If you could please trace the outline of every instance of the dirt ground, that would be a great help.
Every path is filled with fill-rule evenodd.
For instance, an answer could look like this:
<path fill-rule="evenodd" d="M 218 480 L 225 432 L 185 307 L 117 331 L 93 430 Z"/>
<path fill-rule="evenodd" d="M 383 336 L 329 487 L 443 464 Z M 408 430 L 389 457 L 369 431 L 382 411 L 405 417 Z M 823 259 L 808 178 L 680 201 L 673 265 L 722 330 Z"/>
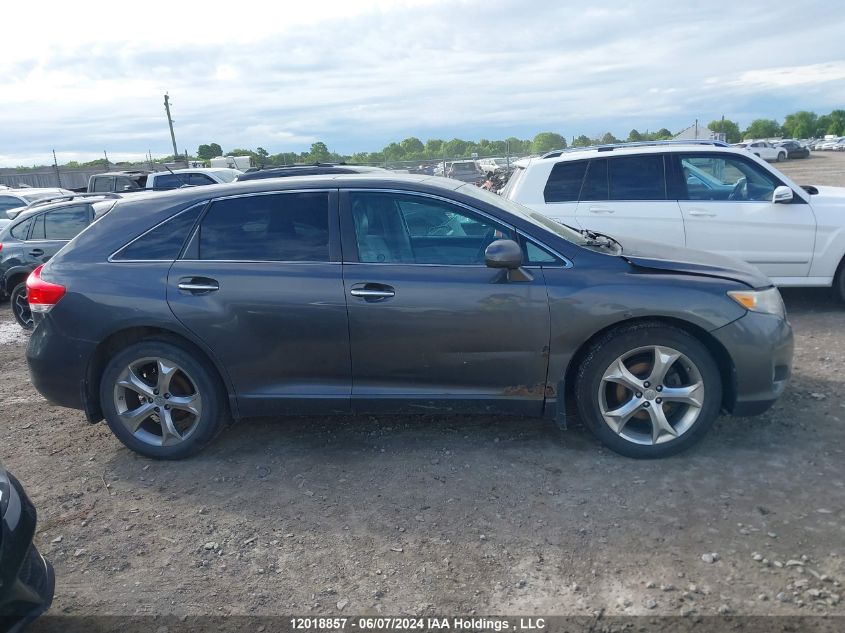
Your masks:
<path fill-rule="evenodd" d="M 58 586 L 51 613 L 80 615 L 209 614 L 432 613 L 589 614 L 844 614 L 845 552 L 845 388 L 845 310 L 824 290 L 784 291 L 797 342 L 794 377 L 785 395 L 771 412 L 756 418 L 720 419 L 705 440 L 690 452 L 662 461 L 638 462 L 608 452 L 580 427 L 562 433 L 546 420 L 487 418 L 327 418 L 254 420 L 233 427 L 197 458 L 175 463 L 151 462 L 124 449 L 103 425 L 88 425 L 81 413 L 48 405 L 31 387 L 24 360 L 25 337 L 13 322 L 7 303 L 0 306 L 0 457 L 25 486 L 41 513 L 36 543 L 55 566 Z M 800 183 L 845 184 L 845 156 L 816 155 L 784 166 Z"/>

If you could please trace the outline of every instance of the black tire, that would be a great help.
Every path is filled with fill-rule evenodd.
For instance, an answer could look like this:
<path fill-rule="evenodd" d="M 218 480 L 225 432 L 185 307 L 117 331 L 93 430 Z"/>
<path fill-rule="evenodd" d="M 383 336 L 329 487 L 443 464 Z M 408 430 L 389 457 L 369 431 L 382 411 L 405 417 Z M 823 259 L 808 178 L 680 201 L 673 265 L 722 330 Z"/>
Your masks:
<path fill-rule="evenodd" d="M 777 162 L 781 162 L 786 159 L 786 154 L 782 152 L 779 152 L 777 158 Z"/>
<path fill-rule="evenodd" d="M 100 401 L 105 420 L 113 433 L 126 447 L 140 454 L 151 458 L 172 460 L 184 458 L 199 452 L 221 432 L 229 420 L 229 414 L 226 391 L 216 371 L 204 358 L 169 340 L 144 340 L 128 347 L 116 354 L 107 364 L 102 374 L 100 386 Z M 183 382 L 190 385 L 201 398 L 200 415 L 192 417 L 191 431 L 173 445 L 155 445 L 140 439 L 121 422 L 116 393 L 118 380 L 128 367 L 142 359 L 165 359 L 175 364 L 183 374 Z M 143 424 L 148 428 L 152 428 L 154 433 L 156 423 L 163 438 L 162 425 L 149 416 Z M 159 405 L 158 401 L 149 405 Z"/>
<path fill-rule="evenodd" d="M 712 355 L 699 340 L 679 328 L 659 323 L 644 323 L 627 326 L 622 326 L 607 333 L 593 344 L 578 367 L 575 389 L 579 417 L 591 431 L 605 446 L 624 456 L 643 459 L 665 457 L 685 450 L 700 440 L 718 417 L 722 400 L 722 387 L 719 369 Z M 624 437 L 611 428 L 601 411 L 602 377 L 617 360 L 634 350 L 650 346 L 666 347 L 681 353 L 693 364 L 703 385 L 704 396 L 697 416 L 686 429 L 673 439 L 663 440 L 670 437 L 664 433 L 660 443 L 640 444 Z M 636 416 L 646 414 L 646 421 L 636 420 L 636 424 L 648 425 L 648 409 L 637 409 Z M 662 411 L 667 405 L 657 405 L 653 399 L 649 404 L 653 407 L 660 406 Z M 669 370 L 683 372 L 684 366 L 677 370 Z M 652 392 L 643 396 L 655 396 Z"/>
<path fill-rule="evenodd" d="M 834 280 L 833 288 L 837 297 L 841 302 L 845 303 L 845 259 L 844 258 L 840 265 Z"/>
<path fill-rule="evenodd" d="M 24 281 L 15 286 L 10 296 L 10 305 L 15 319 L 20 326 L 27 330 L 32 330 L 34 326 L 33 318 L 27 302 L 27 291 L 26 282 Z"/>

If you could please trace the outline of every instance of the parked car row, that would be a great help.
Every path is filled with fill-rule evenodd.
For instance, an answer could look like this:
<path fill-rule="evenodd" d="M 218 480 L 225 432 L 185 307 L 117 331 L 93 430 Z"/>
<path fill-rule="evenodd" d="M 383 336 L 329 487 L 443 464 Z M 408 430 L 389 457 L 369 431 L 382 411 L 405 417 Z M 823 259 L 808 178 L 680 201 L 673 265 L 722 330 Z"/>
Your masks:
<path fill-rule="evenodd" d="M 812 144 L 811 147 L 814 151 L 845 151 L 845 136 L 840 137 L 820 139 Z"/>
<path fill-rule="evenodd" d="M 750 262 L 780 286 L 832 286 L 845 301 L 845 188 L 797 185 L 780 171 L 746 149 L 705 142 L 669 142 L 656 144 L 624 144 L 583 151 L 557 152 L 540 158 L 520 161 L 503 194 L 508 200 L 515 201 L 558 221 L 583 230 L 601 231 L 617 238 L 649 239 L 671 247 L 683 246 L 708 251 Z"/>

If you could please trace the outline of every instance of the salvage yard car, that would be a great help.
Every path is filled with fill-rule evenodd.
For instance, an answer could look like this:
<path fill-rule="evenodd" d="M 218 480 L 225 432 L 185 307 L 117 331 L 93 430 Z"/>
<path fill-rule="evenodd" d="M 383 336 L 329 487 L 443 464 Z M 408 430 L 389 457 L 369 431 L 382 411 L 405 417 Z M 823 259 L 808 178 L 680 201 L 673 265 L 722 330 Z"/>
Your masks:
<path fill-rule="evenodd" d="M 0 461 L 0 631 L 19 632 L 29 622 L 48 609 L 53 599 L 55 580 L 53 568 L 40 554 L 33 543 L 37 517 L 35 508 L 17 479 L 5 470 Z"/>
<path fill-rule="evenodd" d="M 91 423 L 104 418 L 117 438 L 133 451 L 154 458 L 180 459 L 201 449 L 231 420 L 254 416 L 353 413 L 431 413 L 545 416 L 565 425 L 568 404 L 604 444 L 623 455 L 646 458 L 668 456 L 699 441 L 722 409 L 741 416 L 764 412 L 780 396 L 790 375 L 793 340 L 779 292 L 756 268 L 730 258 L 569 228 L 472 185 L 436 177 L 371 173 L 262 180 L 127 197 L 28 278 L 29 302 L 37 323 L 26 350 L 33 385 L 52 403 L 84 410 Z"/>
<path fill-rule="evenodd" d="M 33 321 L 27 298 L 26 279 L 37 266 L 46 262 L 54 255 L 71 239 L 96 219 L 110 210 L 119 196 L 115 194 L 71 194 L 37 202 L 24 209 L 7 226 L 0 228 L 0 296 L 9 295 L 13 316 L 21 327 L 31 330 Z"/>
<path fill-rule="evenodd" d="M 706 140 L 608 145 L 584 149 L 551 152 L 539 158 L 520 161 L 502 195 L 551 218 L 576 227 L 610 233 L 617 238 L 637 238 L 657 241 L 670 246 L 684 246 L 745 260 L 760 269 L 778 286 L 833 287 L 840 298 L 845 302 L 845 187 L 798 185 L 774 167 L 746 151 Z"/>

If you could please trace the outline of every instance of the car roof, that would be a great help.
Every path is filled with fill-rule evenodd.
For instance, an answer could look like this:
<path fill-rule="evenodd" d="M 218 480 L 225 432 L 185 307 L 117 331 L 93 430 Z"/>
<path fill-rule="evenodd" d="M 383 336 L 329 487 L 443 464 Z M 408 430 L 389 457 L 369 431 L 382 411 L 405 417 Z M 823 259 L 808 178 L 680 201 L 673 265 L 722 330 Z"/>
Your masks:
<path fill-rule="evenodd" d="M 590 158 L 662 153 L 693 152 L 702 152 L 736 153 L 744 150 L 718 142 L 696 142 L 671 141 L 667 142 L 619 144 L 613 145 L 604 145 L 553 151 L 538 157 L 530 157 L 515 161 L 516 166 L 525 167 L 534 164 L 551 163 L 590 159 Z"/>
<path fill-rule="evenodd" d="M 16 188 L 10 187 L 0 187 L 0 195 L 4 194 L 21 195 L 56 192 L 61 192 L 66 190 L 58 187 L 20 187 Z"/>

